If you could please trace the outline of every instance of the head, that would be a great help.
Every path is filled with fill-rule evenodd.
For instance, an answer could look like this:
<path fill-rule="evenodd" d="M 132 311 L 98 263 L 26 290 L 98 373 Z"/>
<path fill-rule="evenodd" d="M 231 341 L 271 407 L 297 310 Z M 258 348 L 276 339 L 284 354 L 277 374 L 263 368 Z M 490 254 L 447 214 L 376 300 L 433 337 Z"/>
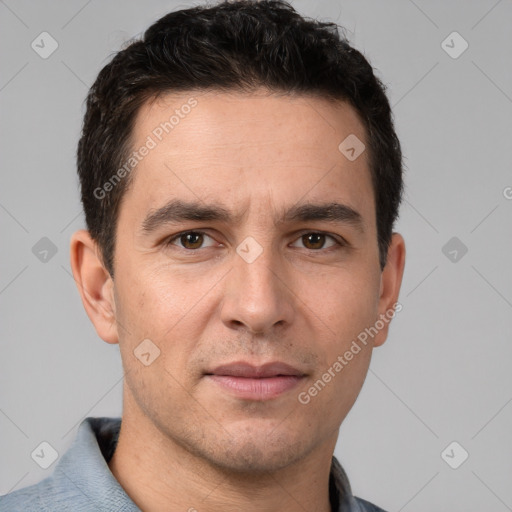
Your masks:
<path fill-rule="evenodd" d="M 403 239 L 393 231 L 403 188 L 401 154 L 384 88 L 365 58 L 341 37 L 335 24 L 303 19 L 288 3 L 274 1 L 238 2 L 171 12 L 149 28 L 141 40 L 130 43 L 103 68 L 90 91 L 78 153 L 78 169 L 87 228 L 74 234 L 71 246 L 73 270 L 88 314 L 102 340 L 119 344 L 126 376 L 125 411 L 156 428 L 166 439 L 216 465 L 239 470 L 270 470 L 290 464 L 322 446 L 333 447 L 339 426 L 354 403 L 364 381 L 373 348 L 386 340 L 392 308 L 397 302 L 405 258 Z M 219 366 L 242 361 L 258 366 L 277 361 L 288 363 L 300 374 L 293 386 L 273 396 L 242 397 L 211 378 Z M 362 341 L 361 333 L 373 327 L 372 334 Z"/>

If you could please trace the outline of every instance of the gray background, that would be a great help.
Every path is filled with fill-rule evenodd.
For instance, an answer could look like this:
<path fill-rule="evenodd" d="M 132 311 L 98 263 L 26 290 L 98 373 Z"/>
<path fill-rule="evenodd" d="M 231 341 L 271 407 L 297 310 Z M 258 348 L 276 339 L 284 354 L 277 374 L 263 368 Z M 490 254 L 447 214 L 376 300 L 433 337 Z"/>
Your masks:
<path fill-rule="evenodd" d="M 375 351 L 367 381 L 356 404 L 343 425 L 336 452 L 348 472 L 355 493 L 391 511 L 512 511 L 512 385 L 511 359 L 512 272 L 510 268 L 512 239 L 512 131 L 511 0 L 437 1 L 416 0 L 376 1 L 293 1 L 300 13 L 340 23 L 355 46 L 365 53 L 389 89 L 406 162 L 406 195 L 397 229 L 405 236 L 408 252 L 401 297 L 403 309 L 394 320 L 387 343 Z M 0 264 L 1 351 L 0 362 L 0 495 L 36 482 L 52 472 L 38 467 L 29 454 L 44 440 L 62 454 L 67 450 L 83 417 L 121 415 L 122 369 L 117 346 L 108 345 L 98 338 L 81 305 L 69 264 L 69 238 L 73 231 L 83 227 L 74 156 L 87 89 L 112 53 L 166 12 L 192 3 L 163 1 L 72 1 L 34 2 L 7 0 L 0 2 L 1 77 L 0 82 L 2 164 L 0 194 L 1 253 Z M 30 46 L 43 30 L 49 32 L 60 46 L 48 59 L 42 59 Z M 469 459 L 453 470 L 440 455 L 453 440 L 469 453 Z M 470 46 L 457 59 L 450 57 L 440 44 L 456 30 Z M 58 250 L 43 261 L 31 250 L 41 238 L 48 237 Z M 462 49 L 461 39 L 447 40 L 452 52 Z M 461 447 L 449 452 L 452 463 L 460 461 Z M 442 250 L 453 236 L 457 241 Z"/>

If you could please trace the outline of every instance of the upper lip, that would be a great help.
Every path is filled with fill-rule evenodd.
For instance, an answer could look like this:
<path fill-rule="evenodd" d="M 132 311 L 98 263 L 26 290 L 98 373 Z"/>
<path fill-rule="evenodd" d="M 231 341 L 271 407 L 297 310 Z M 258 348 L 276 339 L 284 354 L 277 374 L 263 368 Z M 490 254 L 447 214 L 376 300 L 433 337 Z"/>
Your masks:
<path fill-rule="evenodd" d="M 257 366 L 244 361 L 240 361 L 218 366 L 206 375 L 210 375 L 229 376 L 251 378 L 266 378 L 280 376 L 297 376 L 301 377 L 305 374 L 296 368 L 283 362 L 276 361 Z"/>

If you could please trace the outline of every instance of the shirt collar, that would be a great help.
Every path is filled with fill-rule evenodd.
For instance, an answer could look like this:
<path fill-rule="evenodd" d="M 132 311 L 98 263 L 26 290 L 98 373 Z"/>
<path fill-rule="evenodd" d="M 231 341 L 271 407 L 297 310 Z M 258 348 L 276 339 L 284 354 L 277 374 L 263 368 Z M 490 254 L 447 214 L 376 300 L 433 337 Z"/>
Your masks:
<path fill-rule="evenodd" d="M 72 485 L 82 492 L 87 501 L 92 502 L 98 509 L 107 510 L 116 510 L 124 512 L 136 512 L 140 510 L 129 497 L 113 475 L 108 466 L 117 444 L 121 425 L 121 418 L 89 417 L 82 421 L 78 430 L 77 435 L 72 445 L 59 462 L 54 473 L 55 484 L 67 487 Z M 329 480 L 329 494 L 332 512 L 354 512 L 360 509 L 353 496 L 347 475 L 338 460 L 333 455 Z"/>
<path fill-rule="evenodd" d="M 89 417 L 82 421 L 73 444 L 60 460 L 53 476 L 55 487 L 62 488 L 76 487 L 83 495 L 83 501 L 94 506 L 96 510 L 118 510 L 124 512 L 140 512 L 140 510 L 129 497 L 113 475 L 108 466 L 108 462 L 116 445 L 122 418 L 95 418 Z"/>

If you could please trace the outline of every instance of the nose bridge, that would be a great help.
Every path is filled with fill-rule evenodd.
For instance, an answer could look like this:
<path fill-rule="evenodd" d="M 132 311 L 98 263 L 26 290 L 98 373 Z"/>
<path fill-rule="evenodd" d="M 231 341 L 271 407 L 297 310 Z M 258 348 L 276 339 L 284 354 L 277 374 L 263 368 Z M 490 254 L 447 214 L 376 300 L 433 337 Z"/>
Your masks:
<path fill-rule="evenodd" d="M 256 247 L 249 241 L 241 244 L 237 250 L 238 257 L 236 258 L 234 271 L 239 274 L 245 284 L 245 288 L 255 293 L 276 293 L 276 275 L 279 271 L 280 265 L 278 261 L 278 257 L 269 245 L 260 248 Z"/>
<path fill-rule="evenodd" d="M 246 328 L 254 332 L 263 332 L 271 328 L 275 325 L 291 322 L 293 310 L 290 295 L 284 283 L 284 275 L 280 276 L 284 271 L 279 255 L 272 249 L 270 244 L 263 246 L 253 239 L 247 239 L 238 246 L 234 261 L 234 267 L 228 275 L 228 282 L 222 314 L 223 321 L 231 326 L 243 324 Z"/>

